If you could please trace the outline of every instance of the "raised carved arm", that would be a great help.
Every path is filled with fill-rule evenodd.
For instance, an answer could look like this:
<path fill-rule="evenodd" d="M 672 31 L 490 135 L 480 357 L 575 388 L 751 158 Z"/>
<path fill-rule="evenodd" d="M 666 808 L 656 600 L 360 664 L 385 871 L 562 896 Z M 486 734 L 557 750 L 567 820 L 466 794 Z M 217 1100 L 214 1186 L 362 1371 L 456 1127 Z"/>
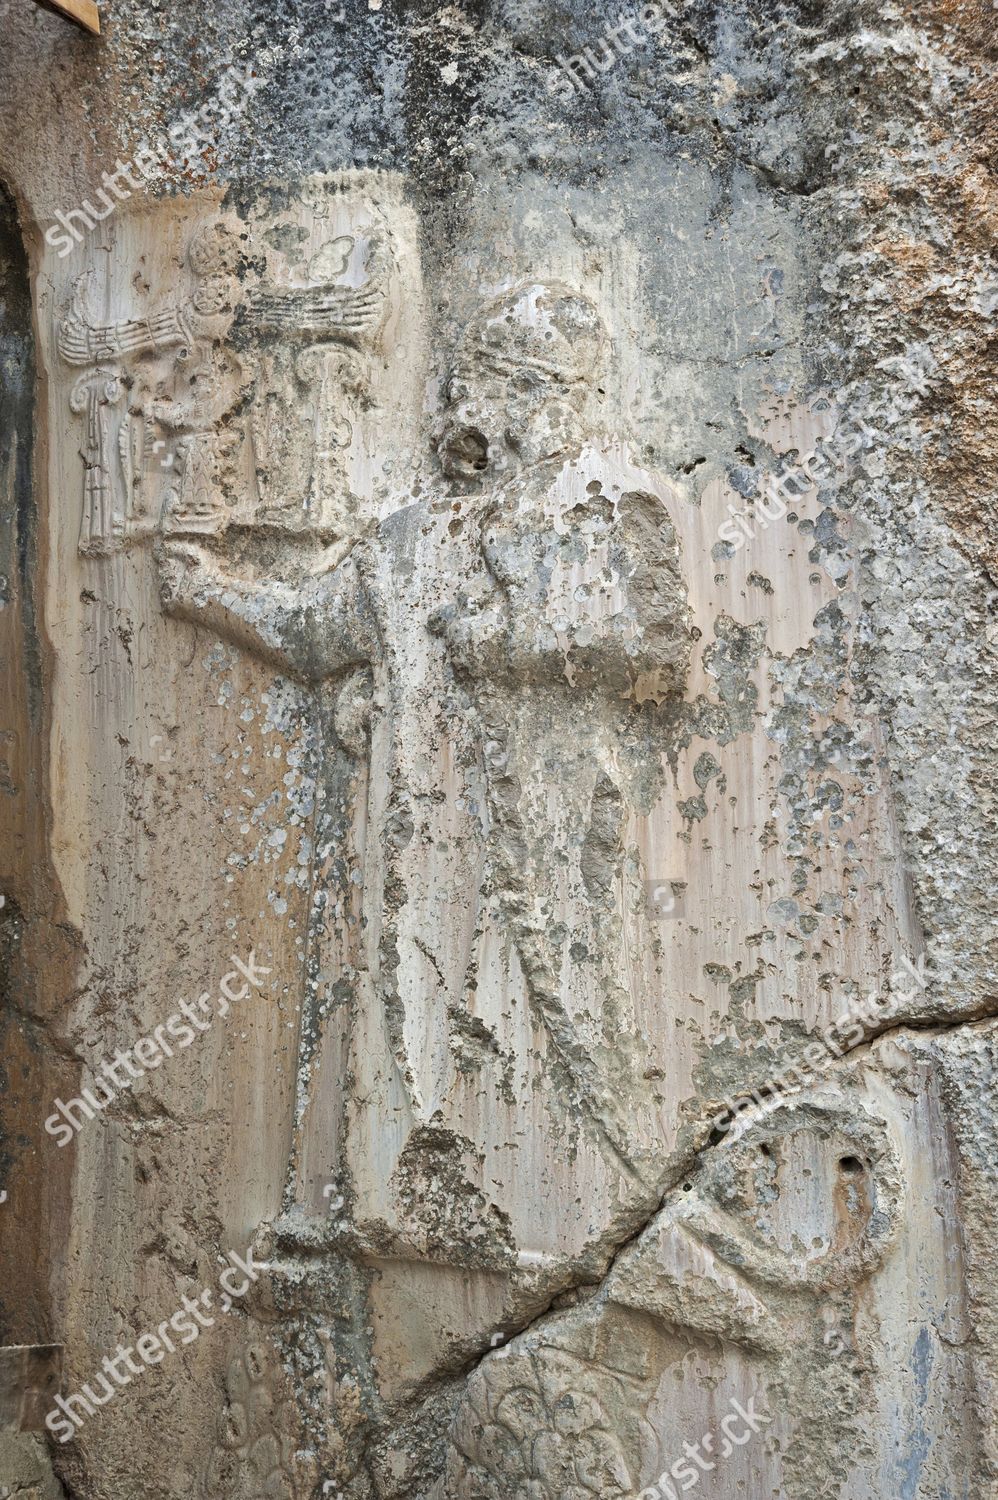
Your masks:
<path fill-rule="evenodd" d="M 275 582 L 252 583 L 224 576 L 208 553 L 191 542 L 162 541 L 156 549 L 163 609 L 171 615 L 202 626 L 272 664 L 285 674 L 314 685 L 351 667 L 371 662 L 379 652 L 379 635 L 364 585 L 354 561 L 349 558 L 332 571 L 295 588 Z"/>

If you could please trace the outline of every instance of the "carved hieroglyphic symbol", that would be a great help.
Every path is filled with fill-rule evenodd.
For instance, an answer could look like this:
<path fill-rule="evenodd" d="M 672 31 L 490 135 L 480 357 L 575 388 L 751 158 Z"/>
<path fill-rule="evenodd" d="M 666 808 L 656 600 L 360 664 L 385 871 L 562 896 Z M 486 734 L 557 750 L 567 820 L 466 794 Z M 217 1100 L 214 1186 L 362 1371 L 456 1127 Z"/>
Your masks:
<path fill-rule="evenodd" d="M 125 393 L 125 374 L 132 359 L 183 346 L 191 337 L 174 306 L 148 320 L 125 320 L 111 325 L 92 321 L 87 311 L 87 282 L 81 278 L 74 290 L 70 311 L 58 330 L 58 349 L 65 363 L 84 369 L 74 382 L 69 398 L 71 410 L 83 419 L 82 455 L 85 471 L 80 549 L 84 554 L 103 555 L 127 540 L 152 528 L 143 525 L 143 501 L 138 492 L 142 481 L 145 428 L 134 428 L 130 418 L 117 410 Z"/>
<path fill-rule="evenodd" d="M 225 1382 L 226 1403 L 218 1425 L 217 1444 L 206 1478 L 206 1494 L 213 1500 L 242 1500 L 246 1497 L 278 1497 L 282 1500 L 297 1500 L 303 1493 L 294 1474 L 294 1457 L 297 1445 L 298 1415 L 290 1395 L 282 1389 L 285 1378 L 264 1344 L 256 1343 L 233 1355 L 229 1362 Z"/>
<path fill-rule="evenodd" d="M 356 415 L 371 403 L 368 364 L 388 314 L 392 259 L 389 231 L 375 208 L 318 182 L 308 202 L 312 225 L 279 221 L 265 212 L 247 221 L 222 216 L 194 228 L 181 269 L 184 291 L 149 316 L 102 321 L 87 277 L 78 280 L 56 338 L 61 359 L 81 371 L 70 393 L 70 408 L 83 422 L 81 450 L 85 471 L 80 551 L 98 557 L 155 534 L 218 537 L 231 525 L 288 531 L 330 542 L 357 526 L 347 458 Z M 350 233 L 335 233 L 341 221 L 353 225 Z"/>
<path fill-rule="evenodd" d="M 383 321 L 387 305 L 384 240 L 374 235 L 365 246 L 354 236 L 340 236 L 324 244 L 308 263 L 308 275 L 323 279 L 309 288 L 262 286 L 250 295 L 247 324 L 259 351 L 256 394 L 252 408 L 252 432 L 259 497 L 258 522 L 292 529 L 304 525 L 326 536 L 348 528 L 351 508 L 343 456 L 354 432 L 347 411 L 366 399 L 364 352 Z"/>
<path fill-rule="evenodd" d="M 803 1419 L 810 1416 L 801 1385 L 784 1365 L 797 1348 L 815 1365 L 833 1366 L 839 1351 L 818 1333 L 802 1334 L 809 1324 L 820 1329 L 819 1308 L 832 1300 L 845 1318 L 857 1288 L 879 1268 L 899 1230 L 905 1198 L 899 1152 L 883 1121 L 840 1096 L 814 1096 L 781 1107 L 749 1129 L 741 1143 L 713 1148 L 693 1180 L 673 1194 L 641 1235 L 623 1252 L 593 1298 L 540 1324 L 482 1361 L 472 1377 L 452 1424 L 446 1467 L 432 1500 L 482 1500 L 490 1496 L 574 1497 L 633 1494 L 643 1481 L 635 1455 L 654 1456 L 661 1443 L 655 1418 L 676 1399 L 671 1370 L 689 1353 L 689 1335 L 703 1335 L 705 1348 L 753 1352 L 758 1380 L 801 1395 Z M 848 1436 L 848 1399 L 841 1395 L 842 1436 Z"/>

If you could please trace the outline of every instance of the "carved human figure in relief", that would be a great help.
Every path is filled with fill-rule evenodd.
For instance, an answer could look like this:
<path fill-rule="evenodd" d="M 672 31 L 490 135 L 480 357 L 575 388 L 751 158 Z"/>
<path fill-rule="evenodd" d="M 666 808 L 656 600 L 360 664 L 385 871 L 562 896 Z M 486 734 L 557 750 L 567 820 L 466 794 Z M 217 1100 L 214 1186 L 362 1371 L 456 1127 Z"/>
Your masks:
<path fill-rule="evenodd" d="M 647 952 L 639 823 L 662 793 L 664 738 L 687 672 L 691 643 L 686 592 L 667 488 L 601 431 L 600 396 L 609 342 L 593 302 L 566 286 L 526 284 L 488 304 L 468 329 L 450 385 L 436 444 L 454 491 L 398 509 L 373 528 L 338 566 L 303 583 L 237 579 L 218 552 L 166 543 L 161 557 L 164 608 L 251 649 L 329 696 L 336 735 L 326 754 L 355 760 L 353 832 L 341 833 L 342 889 L 328 891 L 318 942 L 337 962 L 354 1004 L 350 1095 L 344 1102 L 345 1161 L 329 1162 L 315 1137 L 298 1142 L 300 1161 L 347 1174 L 355 1232 L 374 1250 L 400 1245 L 444 1259 L 541 1257 L 580 1253 L 631 1195 L 645 1196 L 659 1164 L 655 1101 L 642 1075 L 658 994 Z M 330 1089 L 343 1067 L 320 1067 L 316 1087 Z M 474 1224 L 454 1219 L 461 1203 L 478 1203 Z M 304 1100 L 304 1137 L 323 1113 Z M 448 1192 L 453 1171 L 472 1192 Z M 567 1151 L 575 1157 L 576 1174 L 560 1169 Z"/>

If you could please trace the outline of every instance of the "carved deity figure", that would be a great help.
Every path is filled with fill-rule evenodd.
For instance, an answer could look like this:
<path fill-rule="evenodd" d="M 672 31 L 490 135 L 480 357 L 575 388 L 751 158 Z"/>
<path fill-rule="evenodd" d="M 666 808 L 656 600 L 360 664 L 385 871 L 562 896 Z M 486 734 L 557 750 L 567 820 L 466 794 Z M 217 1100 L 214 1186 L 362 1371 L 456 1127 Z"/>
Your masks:
<path fill-rule="evenodd" d="M 360 1248 L 509 1266 L 581 1253 L 631 1198 L 646 1196 L 658 1166 L 657 1098 L 645 1078 L 647 1017 L 656 980 L 645 914 L 641 824 L 663 791 L 663 741 L 688 669 L 692 634 L 669 490 L 601 430 L 600 406 L 609 339 L 592 301 L 565 285 L 522 284 L 485 306 L 467 330 L 450 383 L 436 445 L 453 490 L 394 509 L 322 576 L 278 580 L 239 575 L 220 549 L 165 538 L 160 554 L 164 608 L 265 657 L 283 672 L 317 686 L 332 727 L 325 760 L 339 766 L 316 843 L 335 842 L 313 934 L 323 971 L 350 1002 L 349 1086 L 334 1129 L 328 1100 L 343 1074 L 331 1041 L 311 1058 L 297 1154 L 298 1199 L 322 1212 L 315 1184 L 339 1173 Z M 330 1131 L 339 1139 L 339 1158 L 330 1162 Z M 559 1170 L 567 1152 L 577 1171 Z"/>

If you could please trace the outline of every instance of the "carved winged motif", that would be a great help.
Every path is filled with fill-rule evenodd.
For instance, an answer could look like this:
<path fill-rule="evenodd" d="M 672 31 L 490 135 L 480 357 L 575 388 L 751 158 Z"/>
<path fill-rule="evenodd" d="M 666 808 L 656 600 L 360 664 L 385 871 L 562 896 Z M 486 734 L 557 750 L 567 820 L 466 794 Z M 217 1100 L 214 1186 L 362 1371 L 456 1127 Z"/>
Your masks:
<path fill-rule="evenodd" d="M 258 521 L 281 528 L 296 528 L 304 517 L 310 529 L 327 538 L 349 531 L 355 506 L 343 460 L 354 433 L 348 412 L 364 402 L 367 382 L 362 350 L 373 343 L 388 311 L 383 242 L 375 238 L 361 258 L 355 236 L 340 236 L 325 243 L 309 262 L 309 275 L 327 277 L 320 285 L 302 287 L 267 284 L 252 289 L 247 299 L 246 322 L 258 350 L 257 389 L 251 416 L 256 478 L 260 493 Z M 367 278 L 361 286 L 338 284 L 334 278 L 353 273 Z"/>
<path fill-rule="evenodd" d="M 311 340 L 322 337 L 345 340 L 375 327 L 382 313 L 386 294 L 381 287 L 358 289 L 329 285 L 315 288 L 258 288 L 248 298 L 252 325 L 260 331 L 275 331 Z"/>
<path fill-rule="evenodd" d="M 390 253 L 383 232 L 332 235 L 320 243 L 305 265 L 249 257 L 244 234 L 220 219 L 197 227 L 186 249 L 189 292 L 142 317 L 102 320 L 89 309 L 87 284 L 79 282 L 55 340 L 62 361 L 81 372 L 70 393 L 70 408 L 83 419 L 84 496 L 79 549 L 87 555 L 106 555 L 161 528 L 169 535 L 220 535 L 232 524 L 314 534 L 326 541 L 350 528 L 355 507 L 345 455 L 355 433 L 351 415 L 369 403 L 366 358 L 387 318 Z M 308 285 L 286 284 L 304 274 Z"/>

